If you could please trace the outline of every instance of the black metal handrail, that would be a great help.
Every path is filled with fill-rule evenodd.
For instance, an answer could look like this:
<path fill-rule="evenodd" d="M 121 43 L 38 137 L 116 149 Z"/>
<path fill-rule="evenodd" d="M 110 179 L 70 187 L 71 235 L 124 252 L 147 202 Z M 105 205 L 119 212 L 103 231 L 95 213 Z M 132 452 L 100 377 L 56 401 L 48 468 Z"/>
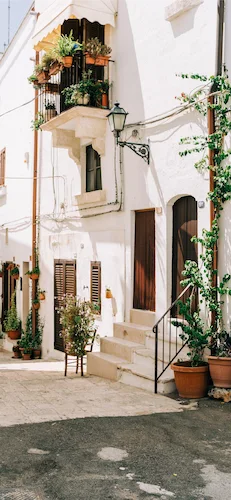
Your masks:
<path fill-rule="evenodd" d="M 177 331 L 177 327 L 174 327 L 176 336 L 175 341 L 172 347 L 172 326 L 171 318 L 173 317 L 171 313 L 176 310 L 176 306 L 179 300 L 183 297 L 188 297 L 187 292 L 192 286 L 190 283 L 182 292 L 177 298 L 170 306 L 153 327 L 153 332 L 155 335 L 155 362 L 154 385 L 154 392 L 157 393 L 157 389 L 158 381 L 163 374 L 186 345 L 183 341 L 179 341 Z M 169 327 L 168 336 L 168 358 L 165 362 L 165 328 L 167 322 Z M 162 351 L 161 356 L 162 370 L 158 371 L 158 356 L 159 352 L 160 332 L 162 332 Z M 182 317 L 177 319 L 183 322 L 186 318 Z M 174 355 L 172 355 L 172 348 L 174 348 Z"/>

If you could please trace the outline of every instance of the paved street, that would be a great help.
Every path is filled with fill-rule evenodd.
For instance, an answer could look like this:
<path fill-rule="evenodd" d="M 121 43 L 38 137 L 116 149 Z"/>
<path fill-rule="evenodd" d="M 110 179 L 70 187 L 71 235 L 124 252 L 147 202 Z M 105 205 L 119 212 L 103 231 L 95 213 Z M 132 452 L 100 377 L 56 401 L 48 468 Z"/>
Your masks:
<path fill-rule="evenodd" d="M 1 398 L 1 423 L 0 438 L 1 460 L 0 500 L 152 500 L 156 499 L 167 500 L 172 498 L 176 500 L 230 500 L 231 482 L 230 462 L 231 458 L 231 430 L 230 421 L 231 405 L 207 399 L 200 401 L 199 406 L 194 401 L 184 405 L 172 399 L 145 393 L 129 387 L 95 378 L 81 378 L 71 374 L 64 380 L 62 363 L 27 362 L 11 361 L 3 356 L 0 366 Z"/>

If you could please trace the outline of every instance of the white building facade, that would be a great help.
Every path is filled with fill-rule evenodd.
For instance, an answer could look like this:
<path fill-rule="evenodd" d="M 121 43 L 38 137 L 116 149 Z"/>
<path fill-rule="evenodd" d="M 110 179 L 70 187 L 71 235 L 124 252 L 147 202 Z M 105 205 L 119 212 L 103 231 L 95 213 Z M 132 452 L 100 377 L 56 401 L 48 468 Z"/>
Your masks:
<path fill-rule="evenodd" d="M 38 164 L 37 235 L 40 271 L 39 287 L 46 291 L 46 300 L 41 303 L 40 312 L 45 321 L 43 340 L 43 358 L 62 357 L 56 313 L 57 295 L 73 290 L 80 296 L 90 300 L 97 296 L 100 302 L 100 314 L 95 318 L 100 336 L 112 336 L 114 323 L 131 322 L 152 326 L 177 296 L 183 255 L 193 258 L 194 246 L 188 248 L 190 236 L 209 227 L 209 203 L 206 198 L 209 188 L 209 177 L 194 170 L 195 155 L 180 159 L 180 137 L 207 133 L 207 124 L 192 109 L 177 114 L 179 103 L 175 97 L 194 90 L 196 83 L 176 76 L 181 73 L 215 74 L 216 67 L 217 0 L 165 0 L 161 2 L 150 0 L 116 0 L 76 2 L 65 2 L 65 9 L 57 2 L 37 0 L 34 7 L 39 16 L 28 14 L 0 63 L 0 151 L 6 150 L 5 179 L 6 192 L 0 198 L 1 262 L 14 262 L 20 265 L 21 280 L 16 284 L 18 309 L 24 322 L 30 306 L 30 282 L 24 273 L 30 268 L 33 159 L 33 133 L 30 126 L 34 111 L 34 101 L 6 115 L 6 111 L 33 99 L 35 93 L 26 80 L 33 70 L 34 47 L 42 53 L 61 31 L 66 34 L 74 26 L 80 40 L 87 34 L 101 37 L 112 49 L 110 67 L 102 70 L 99 79 L 109 77 L 109 109 L 117 100 L 128 113 L 127 125 L 120 139 L 131 142 L 148 144 L 150 149 L 150 164 L 126 147 L 121 150 L 116 144 L 107 121 L 108 109 L 97 106 L 78 106 L 63 110 L 60 94 L 45 93 L 38 99 L 41 107 L 49 100 L 56 103 L 57 116 L 43 124 L 39 133 Z M 225 42 L 225 63 L 229 66 L 228 33 Z M 113 299 L 107 299 L 105 294 L 106 286 L 111 289 Z M 89 174 L 88 163 L 92 161 L 94 174 Z M 178 240 L 185 230 L 189 237 Z M 187 246 L 180 253 L 178 247 L 181 243 Z M 229 6 L 226 7 L 225 22 L 229 17 Z M 13 86 L 17 74 L 17 89 Z"/>

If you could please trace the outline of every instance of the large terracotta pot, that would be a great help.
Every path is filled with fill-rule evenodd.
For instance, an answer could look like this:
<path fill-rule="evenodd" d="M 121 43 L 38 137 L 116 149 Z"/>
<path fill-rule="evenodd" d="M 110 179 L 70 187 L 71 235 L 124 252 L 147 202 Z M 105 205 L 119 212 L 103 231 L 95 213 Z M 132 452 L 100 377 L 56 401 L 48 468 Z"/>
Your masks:
<path fill-rule="evenodd" d="M 102 93 L 102 107 L 107 108 L 108 106 L 108 95 L 106 93 Z"/>
<path fill-rule="evenodd" d="M 221 357 L 209 356 L 208 359 L 210 374 L 213 381 L 214 386 L 216 387 L 227 388 L 231 388 L 231 357 Z"/>
<path fill-rule="evenodd" d="M 171 365 L 172 370 L 174 371 L 176 387 L 178 392 L 181 397 L 185 398 L 196 399 L 200 398 L 205 397 L 207 393 L 208 383 L 208 364 L 206 363 L 201 366 L 196 367 L 192 367 L 190 362 L 187 361 L 183 362 L 178 362 Z"/>
<path fill-rule="evenodd" d="M 16 330 L 18 331 L 13 331 L 14 330 L 6 332 L 8 333 L 8 337 L 12 340 L 17 340 L 21 338 L 21 334 L 20 331 Z"/>
<path fill-rule="evenodd" d="M 109 60 L 111 56 L 102 56 L 100 55 L 94 58 L 88 53 L 86 53 L 86 64 L 89 64 L 99 66 L 108 66 L 109 62 Z"/>

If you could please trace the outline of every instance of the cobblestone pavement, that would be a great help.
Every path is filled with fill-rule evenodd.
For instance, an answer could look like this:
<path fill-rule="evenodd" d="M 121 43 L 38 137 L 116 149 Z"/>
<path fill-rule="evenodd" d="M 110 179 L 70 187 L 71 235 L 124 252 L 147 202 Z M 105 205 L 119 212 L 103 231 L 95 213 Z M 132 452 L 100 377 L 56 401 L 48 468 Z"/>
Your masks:
<path fill-rule="evenodd" d="M 0 425 L 5 427 L 17 424 L 47 422 L 68 419 L 90 417 L 131 416 L 146 415 L 156 413 L 182 412 L 182 408 L 178 402 L 163 396 L 151 394 L 132 387 L 126 386 L 118 382 L 113 382 L 90 376 L 81 377 L 74 373 L 74 367 L 68 368 L 68 376 L 64 378 L 64 362 L 56 361 L 51 362 L 37 361 L 27 361 L 11 359 L 11 354 L 0 352 Z"/>

